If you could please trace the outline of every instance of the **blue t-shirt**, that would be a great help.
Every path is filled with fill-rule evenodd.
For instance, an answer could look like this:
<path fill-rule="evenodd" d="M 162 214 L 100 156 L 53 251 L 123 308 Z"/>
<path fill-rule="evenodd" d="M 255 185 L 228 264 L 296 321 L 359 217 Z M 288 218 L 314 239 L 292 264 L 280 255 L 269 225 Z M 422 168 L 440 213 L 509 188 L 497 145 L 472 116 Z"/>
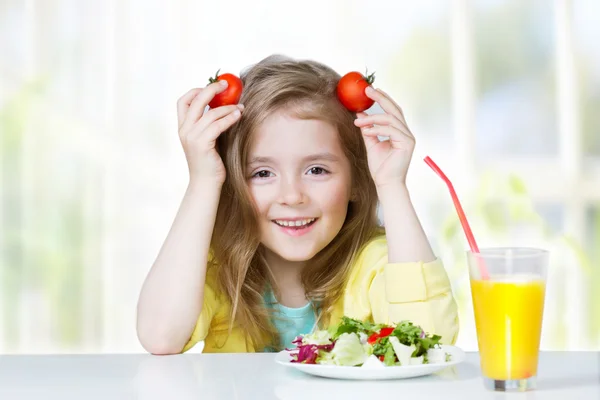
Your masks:
<path fill-rule="evenodd" d="M 292 308 L 281 305 L 276 300 L 272 290 L 268 290 L 265 295 L 265 302 L 267 307 L 276 309 L 275 314 L 272 319 L 272 321 L 280 335 L 284 348 L 291 348 L 296 347 L 291 343 L 298 335 L 311 333 L 316 321 L 315 314 L 313 310 L 313 306 L 311 302 L 300 308 Z"/>

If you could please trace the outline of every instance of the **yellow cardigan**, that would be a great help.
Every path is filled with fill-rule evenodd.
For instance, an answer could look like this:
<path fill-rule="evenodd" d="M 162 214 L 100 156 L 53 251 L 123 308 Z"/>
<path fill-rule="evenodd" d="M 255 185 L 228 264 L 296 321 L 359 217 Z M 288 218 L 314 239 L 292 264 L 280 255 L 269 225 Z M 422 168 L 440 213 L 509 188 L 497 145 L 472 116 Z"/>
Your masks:
<path fill-rule="evenodd" d="M 440 335 L 443 344 L 455 344 L 459 328 L 457 307 L 446 272 L 439 258 L 432 262 L 387 263 L 387 242 L 384 235 L 369 242 L 357 257 L 343 295 L 335 306 L 330 323 L 337 324 L 343 315 L 361 320 L 369 319 L 376 323 L 396 323 L 402 320 L 409 320 L 420 326 L 428 333 Z M 181 352 L 187 351 L 200 341 L 205 340 L 204 352 L 255 352 L 253 348 L 247 347 L 243 331 L 238 327 L 234 326 L 231 336 L 227 337 L 231 306 L 217 290 L 215 276 L 210 268 L 206 280 L 203 307 L 191 337 Z"/>

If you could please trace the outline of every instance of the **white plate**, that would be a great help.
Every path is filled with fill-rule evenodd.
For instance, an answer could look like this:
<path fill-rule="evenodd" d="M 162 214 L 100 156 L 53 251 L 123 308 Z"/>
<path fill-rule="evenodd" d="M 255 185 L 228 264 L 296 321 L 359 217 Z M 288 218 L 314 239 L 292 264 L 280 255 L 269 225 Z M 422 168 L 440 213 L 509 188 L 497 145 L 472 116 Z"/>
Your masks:
<path fill-rule="evenodd" d="M 275 361 L 284 366 L 297 369 L 305 373 L 328 378 L 358 380 L 376 380 L 399 379 L 411 378 L 428 375 L 442 370 L 446 368 L 460 363 L 465 360 L 465 354 L 463 350 L 455 346 L 446 345 L 442 345 L 441 348 L 451 355 L 451 361 L 447 362 L 404 366 L 391 366 L 383 368 L 367 368 L 348 366 L 342 366 L 311 364 L 292 363 L 290 352 L 286 351 L 279 352 L 276 356 Z"/>

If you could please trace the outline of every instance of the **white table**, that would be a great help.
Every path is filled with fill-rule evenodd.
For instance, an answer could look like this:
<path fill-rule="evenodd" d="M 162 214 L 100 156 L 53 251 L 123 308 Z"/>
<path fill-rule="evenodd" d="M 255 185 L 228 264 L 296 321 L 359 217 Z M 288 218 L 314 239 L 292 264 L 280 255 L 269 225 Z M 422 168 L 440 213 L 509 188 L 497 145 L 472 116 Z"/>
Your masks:
<path fill-rule="evenodd" d="M 146 354 L 126 355 L 10 355 L 0 356 L 0 400 L 37 399 L 52 400 L 83 399 L 195 400 L 214 399 L 266 399 L 337 400 L 358 399 L 362 400 L 429 399 L 588 399 L 600 399 L 600 352 L 550 352 L 541 354 L 537 391 L 523 393 L 501 393 L 483 389 L 477 353 L 468 353 L 466 362 L 432 376 L 397 381 L 344 381 L 313 377 L 275 364 L 273 354 L 188 354 L 172 356 L 154 356 Z"/>

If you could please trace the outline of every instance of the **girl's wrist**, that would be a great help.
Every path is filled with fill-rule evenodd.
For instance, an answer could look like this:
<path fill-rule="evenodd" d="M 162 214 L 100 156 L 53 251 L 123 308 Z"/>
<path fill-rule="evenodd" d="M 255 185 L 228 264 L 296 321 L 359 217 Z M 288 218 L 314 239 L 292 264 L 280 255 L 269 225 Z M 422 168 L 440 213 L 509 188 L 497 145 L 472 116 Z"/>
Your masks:
<path fill-rule="evenodd" d="M 381 187 L 377 187 L 377 192 L 379 201 L 383 204 L 388 203 L 394 204 L 393 203 L 407 199 L 410 200 L 410 195 L 408 190 L 405 184 L 398 184 L 392 185 L 388 185 Z"/>
<path fill-rule="evenodd" d="M 186 193 L 192 195 L 196 194 L 200 194 L 204 196 L 216 195 L 220 195 L 223 183 L 211 180 L 203 179 L 190 179 L 187 189 Z"/>

